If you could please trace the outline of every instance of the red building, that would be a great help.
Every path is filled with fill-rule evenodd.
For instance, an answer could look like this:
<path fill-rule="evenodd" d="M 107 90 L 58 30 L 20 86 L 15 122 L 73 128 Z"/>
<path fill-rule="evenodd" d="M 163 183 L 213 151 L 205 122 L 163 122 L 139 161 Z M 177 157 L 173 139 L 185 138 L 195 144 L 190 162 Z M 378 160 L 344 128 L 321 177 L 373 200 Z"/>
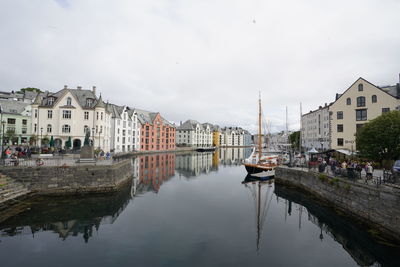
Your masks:
<path fill-rule="evenodd" d="M 175 150 L 175 135 L 176 129 L 174 125 L 170 123 L 166 120 L 157 112 L 150 112 L 142 110 L 136 110 L 138 117 L 139 122 L 141 123 L 140 150 L 150 151 L 165 150 Z"/>

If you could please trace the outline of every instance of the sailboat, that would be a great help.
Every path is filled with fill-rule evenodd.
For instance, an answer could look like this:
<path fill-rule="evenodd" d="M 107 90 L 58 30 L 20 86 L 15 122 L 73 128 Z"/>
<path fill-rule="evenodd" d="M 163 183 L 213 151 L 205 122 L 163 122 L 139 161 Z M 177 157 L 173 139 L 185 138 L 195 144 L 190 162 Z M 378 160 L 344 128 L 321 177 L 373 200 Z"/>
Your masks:
<path fill-rule="evenodd" d="M 264 179 L 268 179 L 272 178 L 275 174 L 275 167 L 277 166 L 278 158 L 276 155 L 263 155 L 262 142 L 262 136 L 261 132 L 262 126 L 262 120 L 261 97 L 261 93 L 259 96 L 259 103 L 258 126 L 258 147 L 253 149 L 253 152 L 247 160 L 246 158 L 244 165 L 249 175 L 260 178 Z"/>

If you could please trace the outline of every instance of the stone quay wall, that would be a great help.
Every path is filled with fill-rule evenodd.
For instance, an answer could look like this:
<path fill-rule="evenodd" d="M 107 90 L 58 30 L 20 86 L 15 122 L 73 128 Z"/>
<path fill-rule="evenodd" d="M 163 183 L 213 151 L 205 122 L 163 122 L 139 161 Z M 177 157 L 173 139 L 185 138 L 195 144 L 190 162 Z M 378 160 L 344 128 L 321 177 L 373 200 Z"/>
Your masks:
<path fill-rule="evenodd" d="M 50 166 L 28 167 L 4 167 L 0 168 L 0 173 L 8 176 L 16 181 L 21 183 L 33 193 L 44 194 L 55 194 L 57 195 L 83 193 L 97 193 L 112 192 L 117 190 L 124 184 L 128 182 L 133 175 L 133 170 L 131 160 L 125 160 L 111 165 L 93 165 L 63 166 L 58 167 Z"/>
<path fill-rule="evenodd" d="M 385 186 L 378 187 L 371 185 L 366 185 L 350 181 L 344 178 L 330 177 L 325 174 L 314 173 L 303 170 L 280 167 L 276 169 L 275 178 L 275 182 L 279 184 L 284 184 L 298 187 L 311 193 L 323 201 L 327 202 L 336 209 L 338 209 L 347 215 L 363 222 L 364 223 L 390 237 L 400 240 L 400 189 L 395 187 Z"/>

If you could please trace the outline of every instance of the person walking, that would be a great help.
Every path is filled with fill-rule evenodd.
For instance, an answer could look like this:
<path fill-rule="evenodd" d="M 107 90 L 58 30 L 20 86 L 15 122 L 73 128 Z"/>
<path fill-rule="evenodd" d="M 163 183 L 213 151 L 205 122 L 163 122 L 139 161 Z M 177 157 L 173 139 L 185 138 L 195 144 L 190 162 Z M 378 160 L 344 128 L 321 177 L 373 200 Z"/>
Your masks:
<path fill-rule="evenodd" d="M 372 180 L 373 176 L 373 168 L 371 164 L 371 163 L 368 162 L 366 168 L 366 182 L 367 184 L 369 180 Z"/>

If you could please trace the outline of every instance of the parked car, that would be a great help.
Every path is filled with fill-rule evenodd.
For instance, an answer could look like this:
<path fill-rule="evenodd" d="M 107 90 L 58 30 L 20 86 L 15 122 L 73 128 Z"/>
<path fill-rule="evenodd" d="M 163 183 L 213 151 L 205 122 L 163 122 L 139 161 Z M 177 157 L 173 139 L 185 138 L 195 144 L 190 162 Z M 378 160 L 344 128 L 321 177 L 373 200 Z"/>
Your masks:
<path fill-rule="evenodd" d="M 395 161 L 395 162 L 392 168 L 392 172 L 394 176 L 398 178 L 399 176 L 400 178 L 400 160 L 399 160 Z"/>

